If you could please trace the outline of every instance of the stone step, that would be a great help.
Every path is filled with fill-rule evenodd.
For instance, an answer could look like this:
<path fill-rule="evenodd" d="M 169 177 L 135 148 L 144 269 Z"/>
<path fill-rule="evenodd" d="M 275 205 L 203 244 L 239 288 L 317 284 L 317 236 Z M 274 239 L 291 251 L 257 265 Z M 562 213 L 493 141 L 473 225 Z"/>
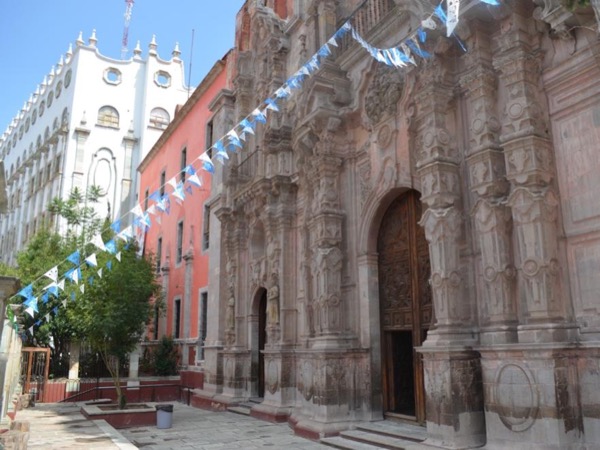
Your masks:
<path fill-rule="evenodd" d="M 320 439 L 320 443 L 335 448 L 345 450 L 373 450 L 380 449 L 380 447 L 367 444 L 351 440 L 338 436 L 334 437 L 324 438 Z"/>
<path fill-rule="evenodd" d="M 239 405 L 241 406 L 232 406 L 227 408 L 227 411 L 238 414 L 249 416 L 250 414 L 251 409 L 247 407 L 243 406 Z"/>
<path fill-rule="evenodd" d="M 421 426 L 398 422 L 386 421 L 381 421 L 377 422 L 366 422 L 359 424 L 354 428 L 357 430 L 364 431 L 402 439 L 410 440 L 416 442 L 420 442 L 427 439 L 427 435 L 426 428 Z"/>
<path fill-rule="evenodd" d="M 357 430 L 349 430 L 340 433 L 340 437 L 376 447 L 377 448 L 383 448 L 393 450 L 405 450 L 407 446 L 415 444 L 415 441 L 388 436 L 376 433 Z"/>

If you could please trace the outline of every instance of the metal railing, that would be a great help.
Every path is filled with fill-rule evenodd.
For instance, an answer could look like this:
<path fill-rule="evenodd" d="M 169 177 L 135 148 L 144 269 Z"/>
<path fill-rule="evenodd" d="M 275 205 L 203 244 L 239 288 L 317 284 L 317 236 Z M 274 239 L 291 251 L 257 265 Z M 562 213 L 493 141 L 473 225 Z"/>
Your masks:
<path fill-rule="evenodd" d="M 155 401 L 156 395 L 156 388 L 176 388 L 179 392 L 179 401 L 182 402 L 182 393 L 187 390 L 187 394 L 185 397 L 185 403 L 189 406 L 191 399 L 191 391 L 196 388 L 179 384 L 150 384 L 146 385 L 141 385 L 133 387 L 125 385 L 120 387 L 129 392 L 134 391 L 138 391 L 138 402 L 142 402 L 142 390 L 152 389 L 149 401 Z M 85 401 L 99 400 L 101 391 L 111 390 L 115 390 L 115 385 L 107 386 L 96 386 L 91 388 L 74 394 L 64 399 L 59 401 L 59 403 L 71 402 L 80 400 Z M 92 398 L 81 398 L 91 393 L 93 393 Z"/>

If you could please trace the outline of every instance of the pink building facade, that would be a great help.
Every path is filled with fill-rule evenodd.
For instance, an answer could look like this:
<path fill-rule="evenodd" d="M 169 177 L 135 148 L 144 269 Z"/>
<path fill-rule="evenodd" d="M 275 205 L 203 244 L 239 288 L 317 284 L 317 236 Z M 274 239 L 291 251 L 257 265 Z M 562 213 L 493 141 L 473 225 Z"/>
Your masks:
<path fill-rule="evenodd" d="M 153 224 L 146 233 L 143 251 L 153 253 L 156 258 L 156 270 L 163 286 L 165 309 L 157 315 L 148 330 L 147 340 L 151 343 L 166 335 L 174 338 L 180 349 L 180 363 L 183 368 L 198 366 L 203 357 L 203 341 L 206 334 L 206 310 L 208 291 L 208 274 L 209 226 L 207 201 L 210 193 L 210 174 L 199 169 L 198 156 L 210 147 L 215 137 L 212 130 L 211 102 L 226 85 L 227 54 L 222 60 L 218 61 L 183 106 L 179 108 L 173 120 L 138 168 L 141 174 L 140 203 L 144 210 L 155 203 L 157 196 L 168 198 L 166 211 L 153 217 Z M 191 182 L 189 173 L 184 169 L 191 165 L 196 171 L 203 186 Z M 173 195 L 175 185 L 183 182 L 183 201 Z"/>

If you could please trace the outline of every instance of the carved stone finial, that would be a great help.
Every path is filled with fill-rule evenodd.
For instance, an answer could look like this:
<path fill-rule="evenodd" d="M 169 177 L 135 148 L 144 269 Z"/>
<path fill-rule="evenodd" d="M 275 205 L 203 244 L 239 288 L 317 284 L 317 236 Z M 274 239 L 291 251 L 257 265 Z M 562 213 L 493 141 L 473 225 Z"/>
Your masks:
<path fill-rule="evenodd" d="M 149 54 L 152 55 L 157 55 L 157 48 L 156 35 L 152 35 L 152 38 L 148 48 L 149 48 Z"/>
<path fill-rule="evenodd" d="M 180 58 L 181 53 L 178 41 L 177 43 L 176 41 L 175 46 L 172 52 L 172 56 L 174 60 L 179 60 Z"/>
<path fill-rule="evenodd" d="M 84 42 L 82 36 L 82 31 L 80 31 L 78 37 L 76 41 L 76 45 L 79 47 L 84 45 Z"/>
<path fill-rule="evenodd" d="M 140 56 L 142 52 L 140 44 L 140 41 L 138 40 L 135 47 L 133 51 L 134 57 L 140 57 Z"/>
<path fill-rule="evenodd" d="M 97 30 L 93 29 L 92 34 L 89 39 L 88 42 L 91 47 L 96 47 L 97 42 L 96 31 Z"/>

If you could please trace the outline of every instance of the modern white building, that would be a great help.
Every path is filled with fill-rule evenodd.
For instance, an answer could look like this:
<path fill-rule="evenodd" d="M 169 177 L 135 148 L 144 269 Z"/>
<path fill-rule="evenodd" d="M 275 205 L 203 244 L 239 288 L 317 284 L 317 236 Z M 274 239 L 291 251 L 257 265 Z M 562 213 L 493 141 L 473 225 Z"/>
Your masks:
<path fill-rule="evenodd" d="M 145 59 L 138 43 L 130 60 L 109 59 L 98 51 L 95 29 L 86 45 L 81 36 L 45 77 L 0 138 L 0 162 L 3 159 L 8 201 L 7 213 L 0 215 L 0 259 L 6 263 L 14 263 L 16 253 L 49 217 L 47 210 L 52 198 L 59 196 L 65 198 L 75 186 L 84 192 L 93 184 L 102 188 L 103 197 L 98 212 L 101 216 L 109 214 L 112 219 L 117 218 L 131 209 L 136 201 L 137 166 L 151 148 L 173 117 L 177 106 L 184 103 L 188 96 L 188 89 L 185 85 L 184 68 L 177 44 L 172 52 L 170 61 L 159 58 L 155 37 L 151 40 Z"/>

